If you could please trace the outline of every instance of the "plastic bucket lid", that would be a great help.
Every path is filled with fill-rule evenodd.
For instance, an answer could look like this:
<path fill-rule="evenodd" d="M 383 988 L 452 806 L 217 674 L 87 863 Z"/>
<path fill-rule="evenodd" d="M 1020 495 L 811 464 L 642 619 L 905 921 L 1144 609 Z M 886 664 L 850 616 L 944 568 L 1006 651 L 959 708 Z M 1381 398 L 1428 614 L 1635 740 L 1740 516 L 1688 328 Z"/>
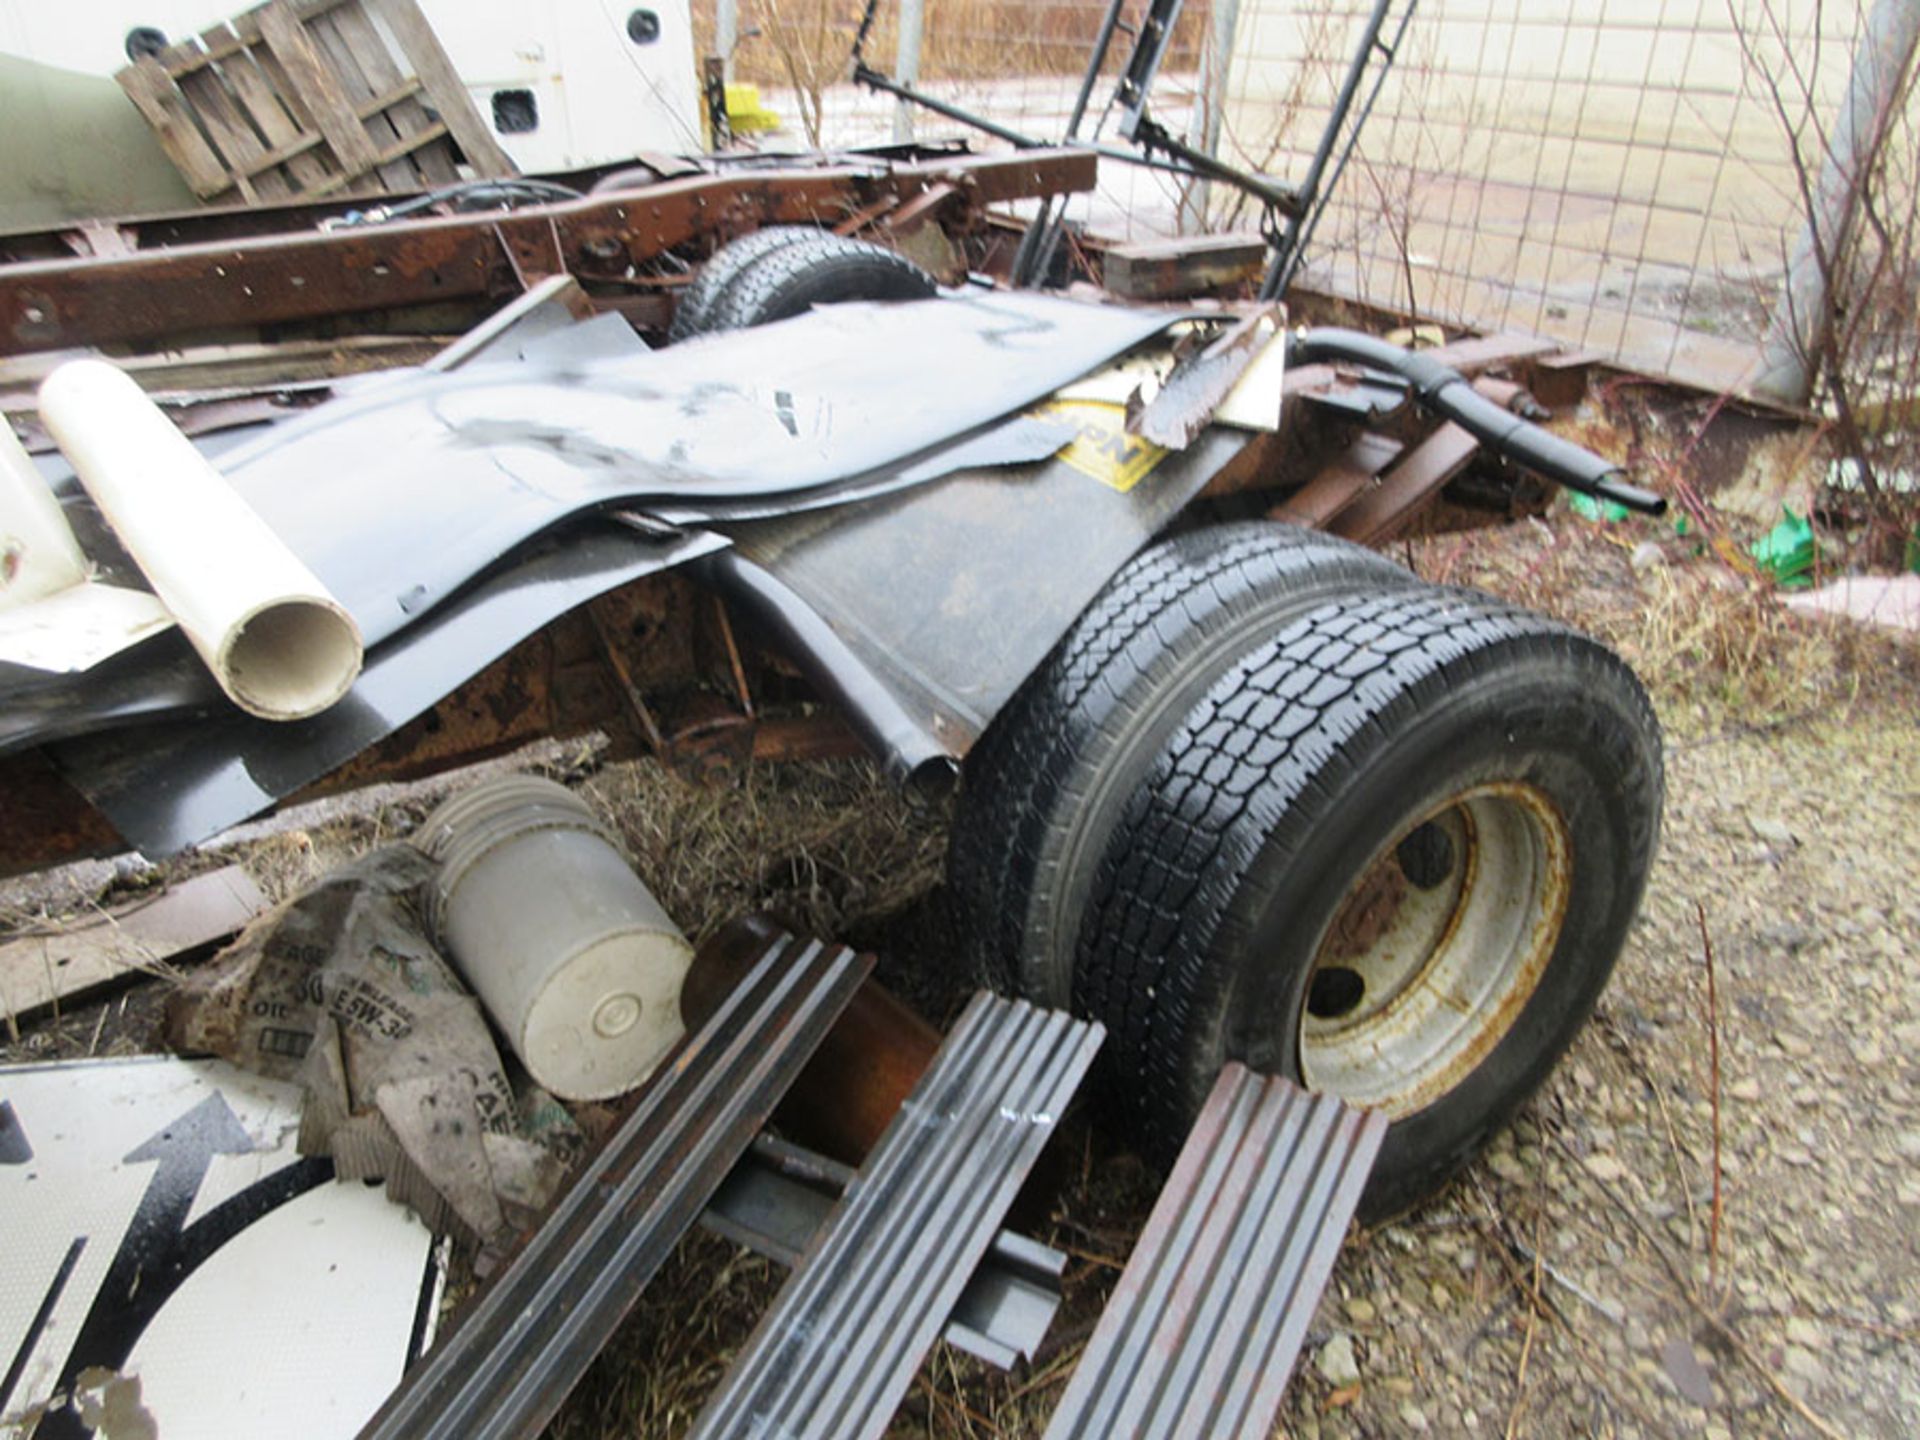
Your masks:
<path fill-rule="evenodd" d="M 692 949 L 629 865 L 616 842 L 579 799 L 559 785 L 531 776 L 508 776 L 449 799 L 423 825 L 414 842 L 441 862 L 428 894 L 429 926 L 537 1081 L 564 1099 L 601 1099 L 622 1093 L 640 1082 L 684 1031 L 677 999 Z"/>

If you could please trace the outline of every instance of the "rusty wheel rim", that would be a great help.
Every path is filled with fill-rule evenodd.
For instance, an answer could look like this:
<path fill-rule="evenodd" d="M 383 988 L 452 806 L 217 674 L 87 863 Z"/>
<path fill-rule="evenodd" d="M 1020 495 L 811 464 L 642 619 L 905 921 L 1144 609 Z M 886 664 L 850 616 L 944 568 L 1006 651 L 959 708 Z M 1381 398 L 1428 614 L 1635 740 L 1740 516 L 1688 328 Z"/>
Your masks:
<path fill-rule="evenodd" d="M 1530 785 L 1505 783 L 1466 790 L 1418 819 L 1381 847 L 1347 890 L 1314 955 L 1300 1020 L 1299 1053 L 1304 1085 L 1397 1117 L 1419 1110 L 1458 1085 L 1506 1035 L 1540 982 L 1561 931 L 1570 879 L 1571 846 L 1565 821 L 1546 794 Z"/>

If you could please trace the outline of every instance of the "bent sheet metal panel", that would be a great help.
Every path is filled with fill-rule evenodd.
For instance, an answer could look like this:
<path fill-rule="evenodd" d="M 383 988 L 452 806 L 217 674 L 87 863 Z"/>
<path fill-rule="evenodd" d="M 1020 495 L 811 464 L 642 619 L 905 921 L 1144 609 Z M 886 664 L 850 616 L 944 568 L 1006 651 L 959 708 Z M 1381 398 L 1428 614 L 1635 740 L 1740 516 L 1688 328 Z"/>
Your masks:
<path fill-rule="evenodd" d="M 218 437 L 206 447 L 223 473 L 353 615 L 369 648 L 414 624 L 471 578 L 579 511 L 621 505 L 668 511 L 683 524 L 714 514 L 765 514 L 846 502 L 933 480 L 960 467 L 1028 461 L 1055 449 L 1050 425 L 1003 418 L 1163 329 L 1172 317 L 1029 295 L 992 294 L 889 306 L 841 305 L 777 324 L 658 351 L 607 345 L 603 321 L 590 321 L 505 352 L 524 363 L 478 357 L 454 371 L 384 376 L 250 438 Z M 0 750 L 97 727 L 87 716 L 115 722 L 207 702 L 203 687 L 181 669 L 181 645 L 147 645 L 108 677 L 21 677 L 0 668 L 0 695 L 19 699 L 0 728 Z M 137 574 L 80 496 L 69 504 L 89 553 L 136 584 Z M 73 479 L 50 466 L 49 480 L 73 492 Z"/>
<path fill-rule="evenodd" d="M 1248 440 L 1243 433 L 1214 428 L 1117 491 L 1061 459 L 1020 469 L 968 472 L 868 505 L 739 527 L 739 544 L 810 602 L 906 708 L 959 758 L 1120 565 L 1186 505 Z M 617 584 L 712 551 L 725 541 L 699 534 L 663 547 L 618 534 L 591 533 L 490 579 L 371 652 L 362 679 L 335 710 L 292 725 L 264 722 L 218 706 L 202 718 L 173 720 L 72 738 L 48 748 L 63 774 L 137 849 L 158 859 L 265 810 L 382 739 L 541 625 Z"/>
<path fill-rule="evenodd" d="M 873 505 L 730 527 L 737 547 L 807 600 L 929 730 L 959 758 L 1122 564 L 1175 517 L 1249 441 L 1248 433 L 1212 427 L 1182 452 L 1164 454 L 1142 472 L 1142 442 L 1128 443 L 1115 421 L 1090 426 L 1092 460 L 1059 458 L 1023 469 L 962 473 Z M 1112 462 L 1101 480 L 1075 464 L 1097 470 L 1102 456 Z"/>
<path fill-rule="evenodd" d="M 399 630 L 512 548 L 576 512 L 605 505 L 666 506 L 687 517 L 711 505 L 788 498 L 885 470 L 1025 406 L 1163 330 L 1178 315 L 997 292 L 904 303 L 836 305 L 787 321 L 643 354 L 542 365 L 481 365 L 399 378 L 306 412 L 223 457 L 223 473 L 353 614 L 370 645 Z"/>
<path fill-rule="evenodd" d="M 258 813 L 336 768 L 425 710 L 511 647 L 562 614 L 610 589 L 723 547 L 724 539 L 701 533 L 664 543 L 609 529 L 554 544 L 464 593 L 459 599 L 370 652 L 362 675 L 344 701 L 316 717 L 293 723 L 267 722 L 224 706 L 201 718 L 171 720 L 71 739 L 48 749 L 64 776 L 137 848 L 152 858 L 171 854 Z"/>
<path fill-rule="evenodd" d="M 546 557 L 546 577 L 498 573 L 440 616 L 424 574 L 445 588 L 573 511 L 647 493 L 613 453 L 641 445 L 709 472 L 735 471 L 710 494 L 717 508 L 830 503 L 835 492 L 864 497 L 900 478 L 942 474 L 926 453 L 979 419 L 993 422 L 1163 328 L 1170 318 L 1029 296 L 993 296 L 892 307 L 849 306 L 674 352 L 683 357 L 678 416 L 652 415 L 670 433 L 650 435 L 603 392 L 578 417 L 588 432 L 537 416 L 541 398 L 559 394 L 557 374 L 518 389 L 536 431 L 510 440 L 480 403 L 521 367 L 474 367 L 487 384 L 448 392 L 487 438 L 435 420 L 442 442 L 465 435 L 467 467 L 402 485 L 410 470 L 351 416 L 421 416 L 419 406 L 386 404 L 421 382 L 395 379 L 289 423 L 224 457 L 283 535 L 325 535 L 305 557 L 363 612 L 368 634 L 392 637 L 371 651 L 367 673 L 336 711 L 293 726 L 266 726 L 215 707 L 204 724 L 176 722 L 66 740 L 52 749 L 56 764 L 132 843 L 153 856 L 172 853 L 268 807 L 393 731 L 528 633 L 601 591 L 719 544 L 693 540 L 651 559 Z M 1203 486 L 1245 439 L 1215 431 L 1144 478 L 1131 472 L 1107 488 L 1061 461 L 1023 475 L 992 471 L 934 485 L 923 509 L 912 491 L 872 505 L 870 528 L 816 521 L 756 537 L 784 551 L 771 566 L 797 584 L 903 697 L 913 701 L 957 757 L 1120 563 Z M 771 339 L 781 366 L 711 410 L 697 401 L 727 355 L 743 360 Z M 839 334 L 839 368 L 804 392 L 783 382 L 808 370 L 794 354 L 794 335 Z M 780 441 L 761 423 L 752 442 L 724 435 L 753 404 L 774 415 Z M 914 319 L 954 325 L 971 357 L 956 381 L 953 336 Z M 708 497 L 677 471 L 678 513 Z M 272 485 L 254 467 L 273 457 L 286 469 Z M 756 465 L 779 477 L 774 485 L 751 479 Z M 857 585 L 831 584 L 836 571 L 858 575 Z M 876 395 L 913 418 L 881 413 Z M 790 465 L 769 460 L 791 440 Z M 974 391 L 942 405 L 927 397 Z M 373 513 L 380 525 L 341 521 Z M 898 349 L 873 349 L 883 333 Z"/>

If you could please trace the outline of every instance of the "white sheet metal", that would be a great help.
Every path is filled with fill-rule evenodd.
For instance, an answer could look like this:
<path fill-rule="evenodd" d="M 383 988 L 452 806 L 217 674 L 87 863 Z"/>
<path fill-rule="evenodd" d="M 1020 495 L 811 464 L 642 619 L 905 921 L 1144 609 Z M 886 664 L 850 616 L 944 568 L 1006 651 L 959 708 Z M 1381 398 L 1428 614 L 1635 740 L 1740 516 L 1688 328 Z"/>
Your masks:
<path fill-rule="evenodd" d="M 0 662 L 52 673 L 83 672 L 152 635 L 173 627 L 174 619 L 157 597 L 148 592 L 84 580 L 32 603 L 0 611 Z"/>
<path fill-rule="evenodd" d="M 336 1184 L 324 1164 L 297 1157 L 298 1092 L 219 1064 L 155 1057 L 0 1069 L 0 1213 L 6 1216 L 6 1264 L 0 1267 L 0 1435 L 85 1436 L 111 1416 L 104 1433 L 198 1440 L 264 1436 L 326 1440 L 353 1436 L 396 1383 L 410 1354 L 429 1339 L 433 1297 L 432 1236 L 376 1187 Z M 78 1410 L 48 1401 L 69 1386 L 79 1392 Z"/>

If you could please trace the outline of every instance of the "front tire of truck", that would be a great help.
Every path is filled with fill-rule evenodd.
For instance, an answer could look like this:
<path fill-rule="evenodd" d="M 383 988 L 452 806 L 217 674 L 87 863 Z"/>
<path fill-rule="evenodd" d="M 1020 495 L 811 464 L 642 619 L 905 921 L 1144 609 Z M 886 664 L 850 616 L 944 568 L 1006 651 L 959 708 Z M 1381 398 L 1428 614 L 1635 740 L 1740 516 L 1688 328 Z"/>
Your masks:
<path fill-rule="evenodd" d="M 803 227 L 778 227 L 778 234 L 763 229 L 729 244 L 712 258 L 676 314 L 671 338 L 684 340 L 699 335 L 748 328 L 803 314 L 815 305 L 864 300 L 901 300 L 927 298 L 937 293 L 936 281 L 919 266 L 882 246 Z M 716 278 L 702 289 L 708 273 L 717 271 Z"/>
<path fill-rule="evenodd" d="M 1109 1025 L 1105 1089 L 1119 1120 L 1164 1159 L 1177 1150 L 1223 1062 L 1232 1058 L 1387 1114 L 1392 1123 L 1362 1207 L 1373 1218 L 1403 1211 L 1436 1190 L 1543 1080 L 1592 1008 L 1624 943 L 1651 868 L 1663 799 L 1659 729 L 1642 687 L 1622 661 L 1593 640 L 1484 596 L 1420 586 L 1352 596 L 1317 608 L 1243 655 L 1184 716 L 1112 827 L 1077 932 L 1073 1005 Z"/>

